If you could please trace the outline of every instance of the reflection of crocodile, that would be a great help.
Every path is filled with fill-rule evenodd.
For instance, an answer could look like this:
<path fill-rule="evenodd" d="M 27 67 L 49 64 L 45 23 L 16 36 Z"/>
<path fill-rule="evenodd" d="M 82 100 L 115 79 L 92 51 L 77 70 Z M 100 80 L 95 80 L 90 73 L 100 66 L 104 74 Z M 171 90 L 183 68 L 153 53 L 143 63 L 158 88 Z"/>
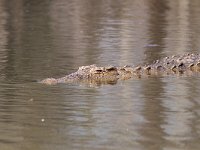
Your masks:
<path fill-rule="evenodd" d="M 41 83 L 48 84 L 65 83 L 80 82 L 98 84 L 115 84 L 119 79 L 124 80 L 134 77 L 157 76 L 167 75 L 174 74 L 184 74 L 189 75 L 200 72 L 200 55 L 198 54 L 185 54 L 180 56 L 176 56 L 166 57 L 160 60 L 156 60 L 154 63 L 146 65 L 140 65 L 135 67 L 131 66 L 117 67 L 112 66 L 102 67 L 98 67 L 95 65 L 85 66 L 79 67 L 78 71 L 61 78 L 56 79 L 54 78 L 48 78 L 41 81 Z"/>

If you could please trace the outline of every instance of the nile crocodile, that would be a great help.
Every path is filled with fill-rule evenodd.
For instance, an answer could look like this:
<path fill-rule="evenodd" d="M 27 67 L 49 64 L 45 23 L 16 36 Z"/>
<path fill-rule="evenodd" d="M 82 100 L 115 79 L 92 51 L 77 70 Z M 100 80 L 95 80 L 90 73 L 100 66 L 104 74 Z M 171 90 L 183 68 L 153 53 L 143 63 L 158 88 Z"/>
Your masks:
<path fill-rule="evenodd" d="M 166 57 L 162 59 L 158 60 L 155 61 L 151 64 L 132 66 L 117 67 L 113 66 L 99 67 L 95 65 L 84 66 L 80 67 L 79 68 L 76 72 L 63 77 L 57 79 L 53 78 L 48 78 L 41 81 L 39 82 L 41 83 L 48 84 L 67 83 L 82 82 L 100 84 L 113 84 L 117 82 L 119 80 L 124 80 L 135 77 L 142 78 L 140 77 L 156 76 L 171 75 L 175 74 L 179 75 L 182 74 L 189 75 L 193 75 L 199 73 L 200 73 L 200 54 L 194 54 L 190 53 L 190 54 L 179 55 L 175 55 L 170 57 Z"/>

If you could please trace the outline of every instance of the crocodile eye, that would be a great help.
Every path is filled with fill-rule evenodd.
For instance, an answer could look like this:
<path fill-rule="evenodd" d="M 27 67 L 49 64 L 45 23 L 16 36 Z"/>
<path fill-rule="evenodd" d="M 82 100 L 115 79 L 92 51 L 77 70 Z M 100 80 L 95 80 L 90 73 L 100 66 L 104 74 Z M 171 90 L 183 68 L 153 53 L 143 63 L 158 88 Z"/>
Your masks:
<path fill-rule="evenodd" d="M 120 71 L 126 71 L 125 68 L 120 68 Z"/>
<path fill-rule="evenodd" d="M 104 71 L 100 69 L 96 69 L 98 70 L 96 70 L 94 71 L 100 73 Z"/>
<path fill-rule="evenodd" d="M 110 67 L 105 69 L 107 70 L 105 71 L 114 71 L 118 69 L 115 67 Z"/>

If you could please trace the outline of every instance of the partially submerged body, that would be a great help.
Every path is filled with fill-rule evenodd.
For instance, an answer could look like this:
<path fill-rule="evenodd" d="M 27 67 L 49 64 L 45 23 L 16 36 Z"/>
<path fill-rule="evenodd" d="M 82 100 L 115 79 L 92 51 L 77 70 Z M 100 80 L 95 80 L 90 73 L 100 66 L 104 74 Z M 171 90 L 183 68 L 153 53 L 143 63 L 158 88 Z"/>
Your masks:
<path fill-rule="evenodd" d="M 101 84 L 113 84 L 117 82 L 117 80 L 124 80 L 135 77 L 156 76 L 168 75 L 177 74 L 181 74 L 192 75 L 192 74 L 200 72 L 200 55 L 198 54 L 185 54 L 180 56 L 176 56 L 166 57 L 160 60 L 156 60 L 154 63 L 146 65 L 139 65 L 135 67 L 131 66 L 117 67 L 113 66 L 99 67 L 95 65 L 92 65 L 79 67 L 78 71 L 58 79 L 52 78 L 48 78 L 41 81 L 40 83 L 48 84 L 67 83 L 81 82 Z"/>

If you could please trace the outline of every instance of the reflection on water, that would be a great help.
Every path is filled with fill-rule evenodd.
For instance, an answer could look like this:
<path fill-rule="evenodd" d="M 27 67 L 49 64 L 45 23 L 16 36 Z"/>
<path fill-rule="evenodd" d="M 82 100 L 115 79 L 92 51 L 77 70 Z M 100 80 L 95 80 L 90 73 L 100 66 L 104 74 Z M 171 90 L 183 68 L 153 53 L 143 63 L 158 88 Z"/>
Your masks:
<path fill-rule="evenodd" d="M 192 1 L 186 0 L 171 1 L 167 0 L 160 1 L 156 0 L 130 0 L 122 1 L 118 0 L 102 1 L 61 0 L 57 1 L 45 0 L 41 1 L 37 0 L 32 1 L 24 0 L 12 1 L 0 0 L 0 110 L 0 147 L 5 150 L 10 149 L 39 149 L 43 150 L 50 149 L 135 149 L 143 150 L 168 149 L 182 150 L 187 149 L 199 149 L 200 128 L 199 124 L 200 118 L 200 109 L 199 94 L 200 86 L 199 77 L 154 77 L 121 81 L 114 85 L 106 85 L 92 87 L 76 84 L 77 85 L 64 84 L 48 86 L 34 82 L 50 76 L 59 77 L 77 70 L 78 66 L 93 64 L 104 65 L 112 64 L 117 65 L 149 63 L 156 59 L 169 55 L 180 54 L 187 52 L 199 52 L 200 46 L 199 37 L 200 29 L 199 10 L 200 2 L 196 0 Z"/>

